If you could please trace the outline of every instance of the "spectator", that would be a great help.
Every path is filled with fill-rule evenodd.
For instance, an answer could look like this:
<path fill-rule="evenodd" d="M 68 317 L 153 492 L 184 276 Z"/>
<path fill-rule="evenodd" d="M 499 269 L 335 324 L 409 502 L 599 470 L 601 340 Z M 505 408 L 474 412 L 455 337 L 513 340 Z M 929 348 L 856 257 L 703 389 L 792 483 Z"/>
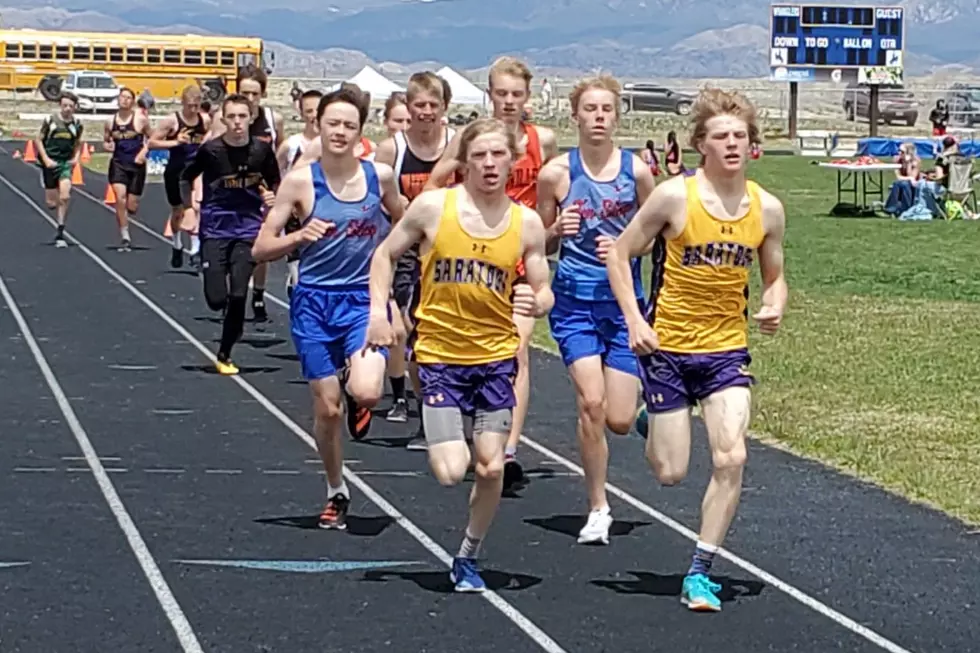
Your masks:
<path fill-rule="evenodd" d="M 935 108 L 930 112 L 929 119 L 932 124 L 933 128 L 932 132 L 933 136 L 942 136 L 946 134 L 947 125 L 949 121 L 949 112 L 944 101 L 941 99 L 936 102 Z"/>

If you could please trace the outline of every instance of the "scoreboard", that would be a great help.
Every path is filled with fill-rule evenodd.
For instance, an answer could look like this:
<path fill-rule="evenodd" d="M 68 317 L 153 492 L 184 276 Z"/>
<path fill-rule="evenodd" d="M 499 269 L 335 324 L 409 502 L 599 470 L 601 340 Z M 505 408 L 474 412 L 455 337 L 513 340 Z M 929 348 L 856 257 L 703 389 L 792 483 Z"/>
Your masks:
<path fill-rule="evenodd" d="M 771 6 L 770 19 L 770 79 L 782 81 L 858 81 L 862 83 L 901 84 L 904 69 L 903 56 L 904 46 L 905 16 L 903 7 L 828 5 L 800 5 L 780 4 Z"/>

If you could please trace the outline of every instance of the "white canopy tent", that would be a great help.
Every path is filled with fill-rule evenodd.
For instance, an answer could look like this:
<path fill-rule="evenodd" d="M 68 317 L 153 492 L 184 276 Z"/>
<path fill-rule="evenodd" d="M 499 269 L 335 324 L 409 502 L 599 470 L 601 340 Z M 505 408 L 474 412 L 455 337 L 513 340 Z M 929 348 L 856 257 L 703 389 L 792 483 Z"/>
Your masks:
<path fill-rule="evenodd" d="M 444 79 L 449 85 L 452 92 L 451 104 L 478 105 L 485 108 L 489 105 L 489 98 L 486 92 L 480 89 L 467 79 L 448 66 L 445 66 L 435 73 Z"/>
<path fill-rule="evenodd" d="M 370 94 L 372 101 L 386 101 L 393 93 L 400 92 L 404 92 L 406 89 L 389 80 L 370 66 L 365 66 L 356 74 L 347 80 L 348 83 L 356 84 L 361 90 Z M 332 91 L 340 87 L 339 83 L 328 89 Z"/>

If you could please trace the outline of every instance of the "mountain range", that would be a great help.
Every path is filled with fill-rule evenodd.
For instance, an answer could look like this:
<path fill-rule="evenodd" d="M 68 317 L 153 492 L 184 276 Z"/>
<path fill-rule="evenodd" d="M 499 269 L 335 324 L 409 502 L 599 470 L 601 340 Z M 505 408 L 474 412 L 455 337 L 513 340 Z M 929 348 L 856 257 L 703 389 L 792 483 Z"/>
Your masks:
<path fill-rule="evenodd" d="M 328 77 L 347 75 L 368 64 L 378 65 L 385 74 L 397 77 L 419 68 L 445 64 L 473 73 L 502 53 L 519 54 L 541 71 L 582 71 L 602 69 L 624 77 L 650 78 L 757 77 L 768 75 L 768 0 L 533 0 L 326 0 L 292 0 L 288 8 L 273 7 L 259 0 L 172 0 L 164 4 L 146 0 L 8 0 L 0 15 L 4 27 L 256 35 L 268 40 L 277 57 L 277 72 L 282 75 Z M 921 75 L 955 63 L 972 72 L 980 71 L 980 57 L 973 25 L 980 12 L 980 0 L 945 0 L 941 3 L 906 0 L 896 3 L 906 8 L 906 75 Z"/>

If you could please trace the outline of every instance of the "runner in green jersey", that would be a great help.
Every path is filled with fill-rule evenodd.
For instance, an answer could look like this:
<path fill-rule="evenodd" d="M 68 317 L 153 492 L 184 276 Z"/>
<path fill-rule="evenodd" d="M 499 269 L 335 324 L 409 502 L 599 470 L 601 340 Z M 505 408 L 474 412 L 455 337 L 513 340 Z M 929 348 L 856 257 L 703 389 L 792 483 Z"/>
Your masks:
<path fill-rule="evenodd" d="M 45 119 L 35 142 L 47 206 L 56 210 L 58 227 L 55 244 L 58 248 L 67 246 L 63 235 L 71 189 L 72 170 L 78 162 L 82 143 L 83 124 L 74 117 L 77 106 L 77 98 L 69 93 L 62 93 L 59 99 L 59 111 Z"/>

